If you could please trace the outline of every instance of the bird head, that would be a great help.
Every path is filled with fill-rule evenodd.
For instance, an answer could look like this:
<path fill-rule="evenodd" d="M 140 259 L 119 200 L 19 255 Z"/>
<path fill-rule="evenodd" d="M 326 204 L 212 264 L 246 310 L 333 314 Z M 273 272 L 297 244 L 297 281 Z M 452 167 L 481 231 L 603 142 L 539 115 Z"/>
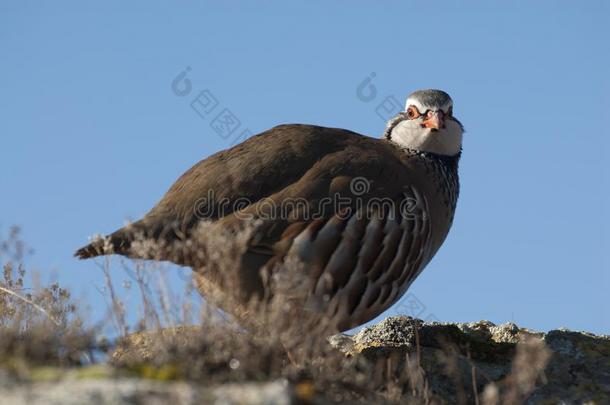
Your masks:
<path fill-rule="evenodd" d="M 440 90 L 428 89 L 417 91 L 408 96 L 406 103 L 405 110 L 389 122 L 385 136 L 389 140 L 403 147 L 422 152 L 430 152 L 438 154 L 451 156 L 461 152 L 463 126 L 453 115 L 453 101 L 447 93 Z"/>

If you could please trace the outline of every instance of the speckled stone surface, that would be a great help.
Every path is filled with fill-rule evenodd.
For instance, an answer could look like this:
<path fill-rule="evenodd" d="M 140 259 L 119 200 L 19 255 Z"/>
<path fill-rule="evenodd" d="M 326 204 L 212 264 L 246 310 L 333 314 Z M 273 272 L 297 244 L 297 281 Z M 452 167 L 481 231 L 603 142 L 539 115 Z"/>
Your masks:
<path fill-rule="evenodd" d="M 453 403 L 461 401 L 494 404 L 510 403 L 514 401 L 536 404 L 610 404 L 610 337 L 566 330 L 554 330 L 544 333 L 521 328 L 512 323 L 496 325 L 488 321 L 469 323 L 428 323 L 407 317 L 390 317 L 372 326 L 363 329 L 352 337 L 343 335 L 333 337 L 330 343 L 352 356 L 366 356 L 372 359 L 388 357 L 395 353 L 400 353 L 404 356 L 412 356 L 419 352 L 418 361 L 424 371 L 427 383 L 438 403 Z M 534 380 L 534 384 L 526 390 L 519 380 L 520 374 L 512 371 L 519 369 Z M 453 371 L 447 372 L 448 356 L 452 356 Z"/>

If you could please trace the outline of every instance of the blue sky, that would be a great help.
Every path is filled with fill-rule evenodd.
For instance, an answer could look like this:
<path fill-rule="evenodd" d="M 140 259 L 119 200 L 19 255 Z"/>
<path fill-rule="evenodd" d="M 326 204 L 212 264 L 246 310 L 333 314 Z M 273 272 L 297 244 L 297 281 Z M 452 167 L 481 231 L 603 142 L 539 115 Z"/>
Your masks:
<path fill-rule="evenodd" d="M 0 5 L 0 228 L 5 231 L 12 223 L 23 227 L 25 240 L 37 250 L 30 262 L 46 279 L 56 276 L 100 313 L 105 304 L 96 289 L 104 281 L 94 262 L 79 262 L 71 256 L 93 233 L 114 231 L 127 219 L 137 219 L 151 208 L 176 178 L 198 160 L 229 146 L 234 138 L 222 139 L 210 126 L 213 116 L 197 116 L 189 103 L 205 89 L 241 121 L 240 129 L 258 133 L 279 123 L 298 122 L 346 128 L 375 137 L 383 133 L 384 121 L 377 115 L 378 104 L 393 96 L 402 104 L 407 94 L 418 88 L 443 88 L 455 98 L 455 113 L 467 128 L 460 171 L 462 189 L 454 226 L 443 248 L 410 289 L 411 304 L 416 297 L 423 318 L 431 316 L 444 321 L 510 321 L 543 331 L 563 326 L 609 334 L 610 247 L 608 114 L 610 103 L 609 5 L 599 0 L 584 4 L 562 1 L 514 2 L 450 2 L 432 5 L 422 2 L 235 2 L 130 2 L 109 1 L 103 3 L 4 1 Z M 172 90 L 172 80 L 189 66 L 190 94 L 178 97 Z M 358 97 L 357 87 L 373 73 L 374 98 Z M 413 310 L 407 299 L 384 315 Z M 119 281 L 125 276 L 117 266 L 113 274 Z"/>

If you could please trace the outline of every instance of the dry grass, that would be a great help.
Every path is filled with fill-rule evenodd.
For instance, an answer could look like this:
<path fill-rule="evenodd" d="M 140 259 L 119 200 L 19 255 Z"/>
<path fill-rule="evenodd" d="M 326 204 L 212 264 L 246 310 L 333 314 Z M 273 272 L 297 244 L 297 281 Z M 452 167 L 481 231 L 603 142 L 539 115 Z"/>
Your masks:
<path fill-rule="evenodd" d="M 516 404 L 524 403 L 533 391 L 537 382 L 544 379 L 544 370 L 547 364 L 550 359 L 551 353 L 541 340 L 533 337 L 523 341 L 517 345 L 517 352 L 513 360 L 511 373 L 499 383 L 491 383 L 487 385 L 482 395 L 483 399 L 483 405 Z"/>
<path fill-rule="evenodd" d="M 310 318 L 300 309 L 294 286 L 284 280 L 276 280 L 275 288 L 287 291 L 268 304 L 264 316 L 256 319 L 245 328 L 227 320 L 227 316 L 209 304 L 200 305 L 190 282 L 183 291 L 172 291 L 167 280 L 168 265 L 139 261 L 120 261 L 117 267 L 107 257 L 97 262 L 105 278 L 104 292 L 108 308 L 108 316 L 94 326 L 83 323 L 68 291 L 55 284 L 44 286 L 27 287 L 24 260 L 28 253 L 17 228 L 12 228 L 0 246 L 0 258 L 4 271 L 0 286 L 0 366 L 19 374 L 32 365 L 74 366 L 102 361 L 117 369 L 145 377 L 161 379 L 184 379 L 206 384 L 246 381 L 266 381 L 283 377 L 293 383 L 302 399 L 312 399 L 318 396 L 337 402 L 439 403 L 429 389 L 429 373 L 421 367 L 419 348 L 415 353 L 396 352 L 375 360 L 364 356 L 347 356 L 327 343 L 329 332 L 320 319 Z M 488 384 L 484 390 L 477 389 L 476 372 L 473 365 L 472 382 L 461 382 L 453 348 L 446 350 L 445 373 L 455 382 L 458 403 L 468 403 L 468 397 L 481 404 L 519 403 L 531 393 L 548 360 L 549 354 L 541 343 L 531 341 L 519 347 L 512 372 L 503 382 Z M 135 283 L 124 287 L 139 295 L 139 308 L 127 307 L 113 278 L 120 269 Z M 227 249 L 228 240 L 216 240 L 226 248 L 216 251 L 215 264 L 228 272 L 233 264 L 230 257 L 239 246 Z M 115 338 L 109 343 L 100 343 L 100 332 L 109 326 L 113 327 Z M 95 354 L 113 352 L 113 356 L 106 358 Z M 134 318 L 134 311 L 138 313 L 136 322 L 127 320 Z M 231 252 L 224 258 L 220 251 Z"/>
<path fill-rule="evenodd" d="M 20 239 L 19 229 L 13 226 L 5 240 L 0 243 L 0 257 L 3 272 L 0 283 L 0 361 L 4 364 L 9 364 L 17 370 L 28 365 L 56 365 L 61 366 L 81 364 L 92 360 L 95 348 L 94 339 L 94 331 L 84 326 L 78 315 L 76 306 L 71 302 L 70 293 L 56 283 L 46 286 L 40 286 L 36 279 L 33 280 L 34 288 L 25 288 L 26 272 L 23 262 L 29 251 Z"/>

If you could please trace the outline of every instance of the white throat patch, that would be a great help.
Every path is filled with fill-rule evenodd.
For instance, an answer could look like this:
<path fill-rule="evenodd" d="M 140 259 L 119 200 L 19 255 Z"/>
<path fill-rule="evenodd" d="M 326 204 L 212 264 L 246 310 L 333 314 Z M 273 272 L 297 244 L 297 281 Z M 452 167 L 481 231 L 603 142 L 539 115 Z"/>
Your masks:
<path fill-rule="evenodd" d="M 461 151 L 463 130 L 459 123 L 451 119 L 445 120 L 445 127 L 435 131 L 428 128 L 422 128 L 420 124 L 417 120 L 403 120 L 393 127 L 389 135 L 391 141 L 403 147 L 423 152 L 428 152 L 450 156 L 457 154 Z"/>

